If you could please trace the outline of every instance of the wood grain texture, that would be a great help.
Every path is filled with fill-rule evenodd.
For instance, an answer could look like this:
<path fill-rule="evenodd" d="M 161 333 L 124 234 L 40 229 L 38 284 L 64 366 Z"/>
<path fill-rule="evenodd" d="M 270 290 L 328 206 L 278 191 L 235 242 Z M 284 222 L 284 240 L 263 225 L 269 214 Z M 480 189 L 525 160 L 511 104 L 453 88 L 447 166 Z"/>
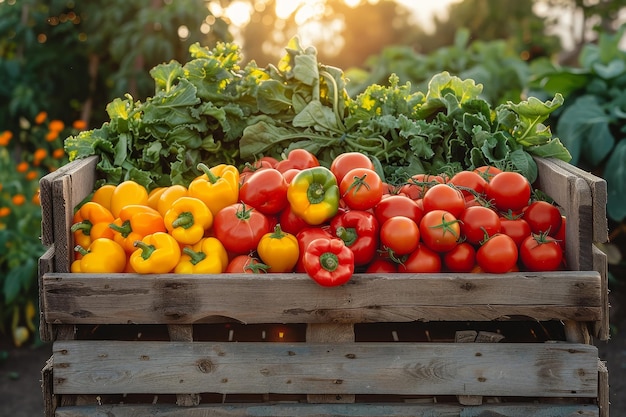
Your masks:
<path fill-rule="evenodd" d="M 595 346 L 564 343 L 527 344 L 487 343 L 337 343 L 267 343 L 247 342 L 231 343 L 193 342 L 60 341 L 53 344 L 54 376 L 54 393 L 59 394 L 171 393 L 208 392 L 227 394 L 241 393 L 330 394 L 462 395 L 478 395 L 538 397 L 596 397 L 598 392 L 598 354 Z"/>
<path fill-rule="evenodd" d="M 46 323 L 122 324 L 131 323 L 154 324 L 187 324 L 225 321 L 229 318 L 243 323 L 307 323 L 460 320 L 476 321 L 506 319 L 516 315 L 539 320 L 568 319 L 579 321 L 596 321 L 602 316 L 601 276 L 595 271 L 574 272 L 562 271 L 550 273 L 471 274 L 356 274 L 346 285 L 330 288 L 318 286 L 304 274 L 271 274 L 261 277 L 249 274 L 201 275 L 73 274 L 46 274 L 43 278 L 43 295 L 45 302 L 45 319 Z"/>
<path fill-rule="evenodd" d="M 189 409 L 168 405 L 111 405 L 58 408 L 54 417 L 132 417 L 147 416 L 172 417 L 322 417 L 432 417 L 595 417 L 600 417 L 597 405 L 573 404 L 494 404 L 468 407 L 446 404 L 413 404 L 391 403 L 375 404 L 367 403 L 346 405 L 338 404 L 290 404 L 237 404 L 203 405 Z"/>

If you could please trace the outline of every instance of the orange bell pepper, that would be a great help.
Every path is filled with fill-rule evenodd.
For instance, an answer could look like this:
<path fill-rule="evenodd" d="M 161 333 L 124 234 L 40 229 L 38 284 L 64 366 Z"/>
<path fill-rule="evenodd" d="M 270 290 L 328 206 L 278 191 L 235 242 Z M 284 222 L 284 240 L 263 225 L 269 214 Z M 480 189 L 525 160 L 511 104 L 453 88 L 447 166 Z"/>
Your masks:
<path fill-rule="evenodd" d="M 109 226 L 114 232 L 113 239 L 122 246 L 127 253 L 133 253 L 136 249 L 134 243 L 141 240 L 147 235 L 158 232 L 166 232 L 164 220 L 159 212 L 145 205 L 134 205 L 126 205 L 120 212 L 118 217 Z"/>
<path fill-rule="evenodd" d="M 110 211 L 100 204 L 92 201 L 88 201 L 79 208 L 74 215 L 71 230 L 73 233 L 74 243 L 85 248 L 89 247 L 92 241 L 98 238 L 104 238 L 113 239 L 114 233 L 109 224 L 115 220 Z"/>

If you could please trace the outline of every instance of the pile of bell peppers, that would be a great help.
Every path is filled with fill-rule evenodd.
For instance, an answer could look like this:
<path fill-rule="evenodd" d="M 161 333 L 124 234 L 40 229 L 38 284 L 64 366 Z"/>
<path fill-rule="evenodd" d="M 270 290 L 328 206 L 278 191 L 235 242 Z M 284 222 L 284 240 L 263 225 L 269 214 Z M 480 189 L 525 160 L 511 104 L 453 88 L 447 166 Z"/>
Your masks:
<path fill-rule="evenodd" d="M 384 182 L 367 156 L 353 152 L 338 155 L 329 167 L 322 166 L 314 154 L 297 148 L 281 161 L 266 156 L 241 168 L 225 164 L 209 167 L 201 163 L 197 168 L 201 174 L 186 186 L 176 185 L 148 190 L 132 180 L 101 186 L 75 210 L 72 228 L 76 254 L 70 270 L 77 273 L 202 274 L 242 273 L 305 273 L 321 286 L 337 286 L 347 283 L 355 272 L 435 272 L 446 269 L 442 253 L 430 250 L 419 240 L 419 223 L 425 213 L 422 200 L 426 189 L 444 181 L 416 175 L 404 184 L 393 186 Z M 450 186 L 461 195 L 465 205 L 479 205 L 481 193 L 471 183 Z M 443 233 L 458 233 L 453 237 L 459 246 L 463 241 L 458 220 L 448 221 L 441 217 Z M 476 267 L 475 256 L 464 272 L 485 270 Z"/>

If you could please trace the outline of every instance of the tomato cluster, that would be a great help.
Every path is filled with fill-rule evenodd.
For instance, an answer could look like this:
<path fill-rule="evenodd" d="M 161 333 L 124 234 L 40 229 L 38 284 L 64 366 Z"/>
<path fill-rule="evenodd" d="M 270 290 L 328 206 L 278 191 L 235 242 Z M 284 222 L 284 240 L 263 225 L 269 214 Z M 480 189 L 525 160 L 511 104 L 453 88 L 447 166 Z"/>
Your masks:
<path fill-rule="evenodd" d="M 102 190 L 97 190 L 90 205 L 100 201 L 112 214 L 101 217 L 99 230 L 104 228 L 109 239 L 122 243 L 129 259 L 122 272 L 151 272 L 150 257 L 158 258 L 157 240 L 137 241 L 156 233 L 167 250 L 160 261 L 152 262 L 161 268 L 166 258 L 171 268 L 159 272 L 213 273 L 305 272 L 321 285 L 332 286 L 344 284 L 356 272 L 418 273 L 443 271 L 503 273 L 520 269 L 535 271 L 555 270 L 563 266 L 565 218 L 554 204 L 533 199 L 531 184 L 520 174 L 487 167 L 457 173 L 451 177 L 444 175 L 415 175 L 402 184 L 393 186 L 384 182 L 367 156 L 354 152 L 339 154 L 326 169 L 310 151 L 292 150 L 284 160 L 265 157 L 238 171 L 229 166 L 203 167 L 204 174 L 187 187 L 177 185 L 153 191 L 148 195 L 134 191 L 131 196 L 142 195 L 143 201 L 131 201 L 130 209 L 114 200 L 97 198 Z M 122 242 L 122 225 L 135 230 L 131 241 Z M 77 227 L 75 239 L 83 238 L 84 227 Z M 165 242 L 163 234 L 172 235 L 174 242 Z M 85 262 L 80 272 L 88 271 L 92 264 Z M 90 253 L 85 247 L 76 258 Z M 101 261 L 97 267 L 107 268 Z"/>

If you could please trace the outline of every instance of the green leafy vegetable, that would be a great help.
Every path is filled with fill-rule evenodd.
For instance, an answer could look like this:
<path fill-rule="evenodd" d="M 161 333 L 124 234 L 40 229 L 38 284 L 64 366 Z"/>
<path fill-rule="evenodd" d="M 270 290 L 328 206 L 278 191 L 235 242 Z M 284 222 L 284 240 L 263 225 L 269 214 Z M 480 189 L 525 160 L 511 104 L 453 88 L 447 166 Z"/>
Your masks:
<path fill-rule="evenodd" d="M 409 82 L 400 86 L 398 77 L 392 75 L 387 86 L 372 84 L 355 97 L 348 96 L 346 79 L 340 69 L 318 63 L 315 48 L 303 48 L 296 37 L 287 44 L 285 55 L 276 65 L 261 69 L 252 62 L 245 66 L 240 63 L 240 48 L 233 44 L 219 44 L 211 50 L 195 44 L 190 47 L 191 60 L 183 65 L 174 61 L 154 67 L 150 73 L 155 81 L 155 94 L 141 103 L 128 96 L 113 100 L 107 108 L 110 120 L 100 128 L 68 138 L 64 144 L 71 160 L 96 154 L 100 156 L 98 167 L 104 181 L 114 183 L 134 179 L 149 188 L 172 184 L 187 184 L 200 173 L 195 169 L 198 162 L 213 165 L 228 163 L 241 165 L 263 155 L 280 158 L 292 149 L 303 148 L 315 153 L 323 164 L 329 165 L 333 158 L 342 152 L 357 151 L 369 155 L 388 182 L 400 183 L 418 172 L 451 173 L 487 164 L 521 172 L 534 182 L 537 172 L 532 155 L 553 157 L 569 160 L 569 154 L 558 139 L 554 138 L 544 122 L 564 101 L 560 95 L 546 102 L 533 98 L 517 103 L 509 102 L 493 108 L 481 96 L 483 86 L 470 79 L 461 79 L 443 71 L 431 78 L 427 91 L 413 91 Z"/>

